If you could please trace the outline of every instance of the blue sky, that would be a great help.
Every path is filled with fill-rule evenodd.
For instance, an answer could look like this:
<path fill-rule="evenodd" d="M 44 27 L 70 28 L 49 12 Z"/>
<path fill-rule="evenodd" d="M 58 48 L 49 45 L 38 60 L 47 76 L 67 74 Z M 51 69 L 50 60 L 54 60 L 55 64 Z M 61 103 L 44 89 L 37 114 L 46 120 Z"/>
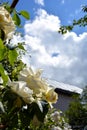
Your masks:
<path fill-rule="evenodd" d="M 19 10 L 23 10 L 21 9 L 27 10 L 30 14 L 31 20 L 34 19 L 35 15 L 36 15 L 36 11 L 40 8 L 44 9 L 45 10 L 50 14 L 52 14 L 58 16 L 60 18 L 62 26 L 63 25 L 67 25 L 72 23 L 73 19 L 77 19 L 84 15 L 84 13 L 82 13 L 81 8 L 84 4 L 85 6 L 87 2 L 86 0 L 81 0 L 77 1 L 73 0 L 26 0 L 27 1 L 23 0 L 19 0 L 19 2 L 17 6 L 18 11 Z M 82 31 L 87 31 L 87 28 L 75 28 L 74 31 L 78 34 L 84 32 Z M 42 3 L 40 2 L 42 1 Z M 24 20 L 23 21 L 24 23 Z"/>
<path fill-rule="evenodd" d="M 77 86 L 82 87 L 84 87 L 87 83 L 87 32 L 87 28 L 82 28 L 76 27 L 73 31 L 68 33 L 65 35 L 58 34 L 58 30 L 61 25 L 61 24 L 66 25 L 71 23 L 73 19 L 77 19 L 84 15 L 81 11 L 81 6 L 86 4 L 86 0 L 77 0 L 79 1 L 71 0 L 23 0 L 19 0 L 19 2 L 17 6 L 17 10 L 24 10 L 22 9 L 29 11 L 30 15 L 30 20 L 28 21 L 24 21 L 24 19 L 22 19 L 23 25 L 24 38 L 19 37 L 21 36 L 15 37 L 13 38 L 14 42 L 22 41 L 24 40 L 26 44 L 27 50 L 28 52 L 26 58 L 23 59 L 27 64 L 32 66 L 35 69 L 39 68 L 43 69 L 43 76 L 47 78 Z M 31 54 L 31 59 L 30 57 Z"/>

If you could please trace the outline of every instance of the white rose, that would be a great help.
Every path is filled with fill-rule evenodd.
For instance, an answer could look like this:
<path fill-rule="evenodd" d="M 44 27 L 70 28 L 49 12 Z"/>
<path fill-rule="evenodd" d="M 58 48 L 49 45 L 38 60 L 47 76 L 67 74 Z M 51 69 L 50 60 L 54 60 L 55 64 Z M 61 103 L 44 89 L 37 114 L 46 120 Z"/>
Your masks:
<path fill-rule="evenodd" d="M 58 94 L 55 92 L 53 91 L 55 90 L 50 87 L 49 86 L 44 79 L 41 78 L 41 76 L 42 70 L 39 69 L 35 72 L 33 71 L 31 67 L 29 68 L 25 68 L 21 71 L 19 76 L 19 80 L 22 81 L 26 82 L 26 83 L 29 89 L 30 88 L 32 91 L 33 89 L 33 94 L 34 94 L 37 99 L 38 97 L 38 101 L 41 97 L 42 100 L 46 100 L 51 106 L 52 103 L 56 103 L 56 102 L 58 98 Z"/>
<path fill-rule="evenodd" d="M 27 87 L 25 82 L 21 82 L 20 81 L 16 82 L 11 82 L 7 84 L 10 86 L 11 86 L 11 90 L 15 93 L 19 95 L 19 96 L 23 98 L 23 100 L 27 103 L 32 103 L 34 100 L 33 96 L 32 98 L 33 91 Z"/>
<path fill-rule="evenodd" d="M 0 29 L 4 31 L 5 35 L 5 39 L 10 39 L 11 38 L 13 33 L 15 29 L 15 25 L 8 11 L 2 6 L 0 6 Z"/>
<path fill-rule="evenodd" d="M 19 80 L 24 81 L 26 82 L 28 87 L 32 90 L 33 90 L 34 94 L 45 93 L 48 89 L 48 84 L 45 82 L 46 81 L 41 78 L 41 72 L 43 71 L 39 70 L 38 69 L 35 73 L 31 68 L 25 68 L 24 70 L 20 72 Z"/>

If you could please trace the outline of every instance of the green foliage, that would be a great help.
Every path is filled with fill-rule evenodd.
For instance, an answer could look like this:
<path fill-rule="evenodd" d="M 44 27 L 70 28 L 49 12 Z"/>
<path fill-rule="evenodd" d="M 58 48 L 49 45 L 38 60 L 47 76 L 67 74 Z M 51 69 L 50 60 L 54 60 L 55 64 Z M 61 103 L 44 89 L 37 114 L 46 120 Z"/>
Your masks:
<path fill-rule="evenodd" d="M 6 2 L 2 3 L 2 4 L 9 13 L 12 11 L 12 10 L 8 2 Z"/>
<path fill-rule="evenodd" d="M 18 48 L 24 51 L 26 51 L 23 45 L 21 44 L 23 43 L 18 43 Z"/>
<path fill-rule="evenodd" d="M 16 25 L 19 26 L 21 23 L 20 17 L 18 15 L 14 10 L 13 19 L 14 20 Z"/>
<path fill-rule="evenodd" d="M 35 116 L 36 115 L 39 121 L 43 122 L 46 114 L 47 114 L 49 107 L 47 106 L 49 106 L 47 102 L 45 101 L 40 101 L 40 105 L 39 106 L 38 102 L 36 102 L 32 103 L 32 109 L 33 107 L 32 112 Z"/>
<path fill-rule="evenodd" d="M 4 70 L 4 69 L 1 63 L 0 66 L 0 76 L 1 76 L 3 80 L 3 83 L 5 86 L 8 80 L 8 77 Z"/>
<path fill-rule="evenodd" d="M 73 28 L 74 27 L 70 25 L 68 26 L 61 26 L 58 31 L 58 32 L 62 34 L 66 34 L 67 32 L 72 30 Z"/>
<path fill-rule="evenodd" d="M 87 5 L 86 5 L 82 7 L 82 11 L 84 12 L 87 12 Z"/>
<path fill-rule="evenodd" d="M 17 47 L 13 46 L 11 47 L 10 43 L 9 46 L 4 44 L 2 40 L 0 38 L 0 73 L 2 77 L 4 85 L 5 83 L 6 85 L 7 80 L 7 76 L 5 72 L 5 71 L 8 72 L 8 76 L 9 75 L 11 79 L 17 79 L 17 76 L 20 71 L 21 71 L 24 66 L 24 64 L 19 58 L 18 60 L 19 54 L 19 53 L 22 49 L 22 54 L 24 50 L 25 53 L 25 50 L 22 44 L 20 42 Z"/>
<path fill-rule="evenodd" d="M 35 126 L 31 124 L 31 128 L 30 126 L 31 130 L 57 130 L 55 129 L 63 130 L 68 129 L 66 130 L 71 130 L 70 127 L 67 122 L 65 117 L 63 113 L 62 114 L 60 110 L 53 109 L 49 109 L 48 113 L 47 113 L 43 123 L 42 122 L 39 126 L 35 127 Z"/>
<path fill-rule="evenodd" d="M 18 98 L 18 94 L 17 96 L 14 92 L 13 93 L 9 87 L 5 87 L 7 88 L 4 88 L 2 96 L 2 100 L 1 100 L 4 105 L 5 112 L 0 114 L 1 118 L 1 123 L 5 125 L 6 126 L 6 130 L 10 130 L 15 128 L 16 129 L 28 129 L 32 120 L 33 120 L 34 115 L 36 115 L 36 116 L 40 122 L 43 122 L 44 119 L 46 114 L 47 114 L 48 110 L 48 103 L 45 101 L 41 101 L 41 104 L 43 108 L 43 111 L 41 111 L 41 110 L 38 105 L 38 104 L 34 102 L 30 104 L 25 104 L 25 102 L 21 99 L 20 95 Z"/>
<path fill-rule="evenodd" d="M 77 128 L 81 129 L 85 127 L 87 124 L 87 108 L 85 108 L 82 102 L 82 101 L 79 96 L 75 97 L 77 96 L 74 96 L 75 100 L 74 101 L 70 103 L 69 108 L 66 112 L 66 116 L 67 116 L 69 120 L 69 124 L 73 127 L 71 128 Z"/>
<path fill-rule="evenodd" d="M 19 12 L 18 13 L 15 9 L 13 12 L 13 17 L 12 17 L 15 22 L 16 27 L 17 26 L 20 26 L 21 24 L 21 20 L 19 16 L 21 15 L 22 16 L 26 19 L 29 20 L 30 18 L 30 16 L 28 12 L 24 10 L 23 10 Z"/>
<path fill-rule="evenodd" d="M 18 75 L 25 65 L 21 60 L 21 55 L 25 53 L 26 49 L 25 51 L 24 45 L 23 43 L 19 43 L 15 46 L 13 42 L 13 46 L 11 43 L 10 45 L 10 39 L 7 44 L 5 40 L 5 34 L 3 30 L 1 28 L 0 31 L 0 129 L 12 130 L 23 129 L 21 130 L 29 129 L 31 123 L 34 117 L 35 116 L 36 116 L 38 121 L 41 122 L 43 122 L 46 114 L 47 114 L 49 108 L 49 104 L 45 101 L 34 102 L 30 104 L 25 103 L 22 98 L 18 95 L 14 93 L 15 92 L 11 90 L 11 86 L 8 85 L 8 82 L 14 81 L 18 81 Z M 27 19 L 31 18 L 30 17 L 28 12 L 23 10 L 19 12 L 18 12 L 13 8 L 11 9 L 8 3 L 4 3 L 4 7 L 11 13 L 16 26 L 20 27 L 21 23 L 20 15 Z M 17 89 L 19 89 L 18 87 Z"/>
<path fill-rule="evenodd" d="M 49 109 L 50 106 L 48 102 L 40 98 L 43 96 L 43 93 L 41 97 L 41 92 L 40 95 L 39 94 L 38 99 L 33 97 L 33 91 L 31 90 L 27 87 L 22 85 L 21 83 L 25 83 L 26 85 L 26 82 L 25 82 L 19 81 L 19 78 L 18 77 L 20 72 L 25 66 L 21 59 L 23 53 L 24 55 L 26 51 L 24 47 L 24 43 L 19 43 L 16 45 L 13 44 L 15 43 L 10 43 L 11 38 L 10 40 L 7 34 L 6 36 L 4 29 L 0 28 L 0 129 L 3 130 L 45 130 L 49 129 L 49 126 L 55 125 L 55 124 L 55 122 L 51 119 L 49 117 L 51 117 L 48 113 Z M 9 12 L 8 15 L 11 14 L 14 21 L 13 22 L 11 18 L 12 26 L 16 27 L 14 26 L 20 27 L 21 25 L 21 21 L 20 16 L 22 16 L 27 19 L 30 19 L 30 16 L 28 12 L 24 10 L 23 10 L 19 12 L 16 11 L 15 7 L 18 1 L 19 0 L 13 0 L 13 4 L 11 6 L 7 3 L 2 4 L 8 11 Z M 61 126 L 62 129 L 64 126 L 64 118 L 60 118 Z M 45 119 L 47 114 L 49 115 L 48 119 L 47 123 L 45 122 L 44 124 Z M 12 28 L 12 33 L 15 30 Z M 20 87 L 19 84 L 15 84 L 15 83 L 19 83 L 20 82 Z M 31 98 L 31 101 L 29 101 L 29 98 Z M 26 91 L 28 91 L 27 95 L 26 92 Z M 5 12 L 7 12 L 6 9 Z M 21 96 L 22 94 L 23 96 L 23 97 Z M 60 124 L 56 124 L 57 125 L 59 125 Z M 11 85 L 9 84 L 12 83 Z"/>
<path fill-rule="evenodd" d="M 7 51 L 6 46 L 4 46 L 3 42 L 0 38 L 0 61 L 2 61 L 7 54 L 6 55 Z"/>
<path fill-rule="evenodd" d="M 24 10 L 23 10 L 19 12 L 20 14 L 21 15 L 25 18 L 29 20 L 30 18 L 30 16 L 28 12 Z"/>
<path fill-rule="evenodd" d="M 83 105 L 87 105 L 87 86 L 85 86 L 85 89 L 84 87 L 81 97 L 81 101 L 85 104 Z"/>
<path fill-rule="evenodd" d="M 16 50 L 15 49 L 13 50 L 9 50 L 8 55 L 9 63 L 13 66 L 15 62 L 16 61 L 17 61 L 18 54 Z"/>

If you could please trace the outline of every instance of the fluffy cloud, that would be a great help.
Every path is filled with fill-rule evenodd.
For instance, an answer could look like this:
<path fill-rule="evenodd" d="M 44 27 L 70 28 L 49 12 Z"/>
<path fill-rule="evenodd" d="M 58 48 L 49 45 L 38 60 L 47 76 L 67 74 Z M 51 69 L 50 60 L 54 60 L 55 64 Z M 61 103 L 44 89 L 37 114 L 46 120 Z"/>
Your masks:
<path fill-rule="evenodd" d="M 43 6 L 44 6 L 44 0 L 35 0 L 35 3 L 39 4 Z"/>
<path fill-rule="evenodd" d="M 49 14 L 44 10 L 40 9 L 39 11 L 38 9 L 37 15 L 33 21 L 31 22 L 27 22 L 24 27 L 25 33 L 25 40 L 27 44 L 27 49 L 28 47 L 29 54 L 31 54 L 31 58 L 26 57 L 26 62 L 30 64 L 34 67 L 37 68 L 41 68 L 45 71 L 43 71 L 43 76 L 48 78 L 56 80 L 60 82 L 68 83 L 74 85 L 76 85 L 82 87 L 87 84 L 87 41 L 87 33 L 84 33 L 78 36 L 73 32 L 69 33 L 68 33 L 65 35 L 58 34 L 58 29 L 60 26 L 60 21 L 58 17 L 51 14 Z"/>

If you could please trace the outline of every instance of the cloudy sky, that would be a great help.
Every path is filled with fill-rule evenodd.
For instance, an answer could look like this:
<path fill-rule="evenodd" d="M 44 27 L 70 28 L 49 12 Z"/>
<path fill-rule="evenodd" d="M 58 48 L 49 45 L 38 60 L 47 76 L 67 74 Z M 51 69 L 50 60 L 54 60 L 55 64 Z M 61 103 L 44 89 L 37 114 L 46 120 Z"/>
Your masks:
<path fill-rule="evenodd" d="M 87 32 L 87 28 L 80 28 L 76 27 L 73 31 L 73 32 L 68 33 L 65 35 L 58 34 L 58 30 L 62 23 L 64 25 L 71 24 L 72 20 L 80 18 L 83 14 L 81 11 L 81 7 L 86 4 L 86 0 L 81 0 L 77 1 L 73 0 L 34 0 L 20 0 L 18 6 L 17 4 L 17 9 L 20 10 L 20 9 L 24 9 L 30 12 L 30 16 L 31 16 L 30 20 L 25 22 L 26 21 L 22 20 L 24 26 L 23 27 L 24 39 L 27 45 L 27 48 L 28 52 L 27 57 L 25 60 L 27 63 L 35 68 L 39 68 L 43 69 L 43 76 L 57 81 L 67 83 L 78 86 L 79 87 L 84 87 L 87 83 Z M 31 57 L 28 56 L 31 55 Z"/>

